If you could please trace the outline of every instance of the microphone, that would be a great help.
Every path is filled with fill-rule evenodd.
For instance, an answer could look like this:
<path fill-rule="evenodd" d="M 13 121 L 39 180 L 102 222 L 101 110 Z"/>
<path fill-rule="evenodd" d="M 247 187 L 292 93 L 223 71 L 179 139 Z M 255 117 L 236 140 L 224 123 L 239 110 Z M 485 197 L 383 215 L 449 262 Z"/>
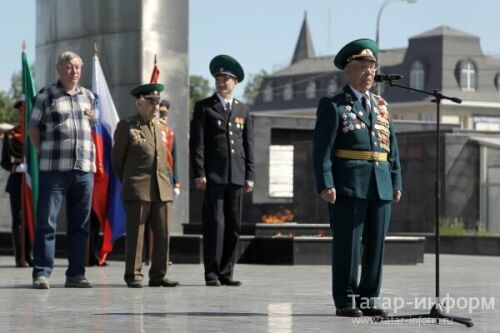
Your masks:
<path fill-rule="evenodd" d="M 389 82 L 402 79 L 403 77 L 403 75 L 397 74 L 378 74 L 374 76 L 374 81 L 379 82 Z"/>

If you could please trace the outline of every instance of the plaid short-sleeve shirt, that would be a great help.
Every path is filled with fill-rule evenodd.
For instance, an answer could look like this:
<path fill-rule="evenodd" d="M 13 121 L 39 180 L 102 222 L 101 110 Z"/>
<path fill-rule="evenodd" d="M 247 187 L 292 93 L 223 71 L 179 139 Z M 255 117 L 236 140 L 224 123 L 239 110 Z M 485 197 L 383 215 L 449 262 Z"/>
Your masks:
<path fill-rule="evenodd" d="M 38 128 L 40 132 L 40 156 L 39 167 L 41 171 L 63 171 L 78 170 L 88 172 L 95 172 L 95 149 L 91 134 L 95 121 L 84 114 L 85 110 L 94 108 L 95 98 L 91 91 L 79 86 L 75 95 L 70 95 L 63 90 L 61 83 L 57 82 L 46 87 L 39 91 L 35 100 L 30 120 L 30 128 Z"/>

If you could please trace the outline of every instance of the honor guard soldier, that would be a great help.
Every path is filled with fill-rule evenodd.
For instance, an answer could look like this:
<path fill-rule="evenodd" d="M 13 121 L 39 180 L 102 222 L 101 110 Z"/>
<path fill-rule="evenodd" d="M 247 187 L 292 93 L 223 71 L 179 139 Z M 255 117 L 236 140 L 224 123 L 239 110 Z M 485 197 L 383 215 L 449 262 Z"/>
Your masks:
<path fill-rule="evenodd" d="M 203 209 L 203 243 L 205 278 L 206 286 L 238 286 L 242 283 L 233 279 L 233 273 L 236 257 L 236 250 L 241 228 L 242 193 L 252 192 L 254 182 L 254 161 L 252 124 L 248 106 L 233 97 L 233 91 L 237 84 L 245 79 L 243 69 L 235 59 L 227 55 L 219 55 L 210 62 L 210 70 L 215 79 L 216 93 L 212 96 L 196 103 L 191 124 L 190 147 L 192 168 L 197 189 L 205 190 Z"/>
<path fill-rule="evenodd" d="M 181 186 L 180 181 L 180 177 L 177 165 L 177 153 L 176 144 L 175 133 L 170 125 L 168 121 L 168 115 L 170 111 L 170 102 L 164 98 L 160 103 L 159 112 L 159 121 L 161 126 L 162 134 L 162 139 L 167 147 L 167 163 L 168 161 L 170 179 L 174 187 L 173 192 L 175 199 L 180 195 L 180 190 Z"/>
<path fill-rule="evenodd" d="M 20 123 L 5 133 L 3 142 L 2 151 L 1 166 L 10 173 L 7 182 L 5 190 L 9 194 L 12 222 L 12 236 L 14 251 L 16 267 L 25 267 L 34 265 L 31 256 L 31 245 L 26 228 L 23 229 L 22 218 L 21 195 L 22 175 L 26 170 L 26 166 L 23 162 L 24 152 L 24 132 L 21 125 L 25 121 L 22 100 L 15 103 L 14 108 L 18 110 L 20 114 Z"/>
<path fill-rule="evenodd" d="M 114 143 L 111 160 L 114 170 L 121 182 L 122 188 L 121 196 L 127 217 L 126 230 L 126 263 L 124 279 L 128 287 L 141 289 L 143 277 L 141 272 L 145 222 L 149 221 L 153 234 L 153 245 L 151 263 L 149 274 L 149 286 L 154 287 L 160 286 L 171 287 L 178 286 L 178 282 L 166 279 L 169 243 L 169 234 L 167 216 L 167 204 L 173 200 L 172 191 L 172 185 L 169 179 L 166 154 L 166 147 L 162 139 L 161 131 L 154 118 L 160 102 L 160 93 L 165 87 L 161 84 L 146 84 L 135 87 L 130 93 L 136 98 L 137 115 L 121 120 L 118 124 L 114 134 Z"/>
<path fill-rule="evenodd" d="M 173 187 L 173 195 L 175 200 L 180 194 L 180 189 L 181 187 L 179 174 L 177 166 L 177 153 L 175 135 L 173 128 L 169 126 L 168 119 L 168 115 L 170 107 L 170 102 L 165 99 L 161 99 L 159 107 L 159 116 L 158 123 L 162 134 L 162 140 L 166 146 L 167 160 L 169 178 Z M 149 265 L 152 251 L 152 233 L 149 224 L 146 224 L 145 231 L 145 238 L 146 256 L 145 261 L 146 265 Z M 173 201 L 168 203 L 167 204 L 167 221 L 171 226 L 173 222 Z"/>
<path fill-rule="evenodd" d="M 355 317 L 364 315 L 369 316 L 386 315 L 385 311 L 377 306 L 377 299 L 380 291 L 384 250 L 384 241 L 389 225 L 391 210 L 391 202 L 399 202 L 402 189 L 400 163 L 394 126 L 385 100 L 369 91 L 373 84 L 376 71 L 376 55 L 378 51 L 376 43 L 369 39 L 358 39 L 347 44 L 337 54 L 334 61 L 335 65 L 345 73 L 347 84 L 339 91 L 319 101 L 314 136 L 313 159 L 318 191 L 322 199 L 328 202 L 331 229 L 333 234 L 332 277 L 332 290 L 337 315 Z M 363 244 L 362 267 L 360 280 L 358 280 L 358 268 L 361 244 Z"/>

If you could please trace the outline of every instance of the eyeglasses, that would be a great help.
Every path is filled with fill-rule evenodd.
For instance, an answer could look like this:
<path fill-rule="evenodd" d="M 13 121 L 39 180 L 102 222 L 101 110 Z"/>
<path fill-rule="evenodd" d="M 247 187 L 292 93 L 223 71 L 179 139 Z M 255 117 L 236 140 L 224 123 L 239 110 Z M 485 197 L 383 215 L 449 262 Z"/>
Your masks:
<path fill-rule="evenodd" d="M 154 105 L 158 105 L 160 104 L 160 100 L 156 98 L 145 98 L 149 101 Z"/>
<path fill-rule="evenodd" d="M 376 64 L 370 64 L 368 65 L 359 65 L 358 69 L 364 71 L 362 72 L 369 71 L 376 71 L 377 67 Z"/>

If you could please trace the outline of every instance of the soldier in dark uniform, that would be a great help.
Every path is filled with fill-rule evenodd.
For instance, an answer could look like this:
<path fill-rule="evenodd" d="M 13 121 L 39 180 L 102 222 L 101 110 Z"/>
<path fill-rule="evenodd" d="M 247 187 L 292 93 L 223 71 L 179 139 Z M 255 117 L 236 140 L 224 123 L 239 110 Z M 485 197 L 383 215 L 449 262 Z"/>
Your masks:
<path fill-rule="evenodd" d="M 16 267 L 26 267 L 33 264 L 32 259 L 30 254 L 31 250 L 31 243 L 26 231 L 22 232 L 22 217 L 21 196 L 22 174 L 25 170 L 25 164 L 23 163 L 24 145 L 24 135 L 21 124 L 19 124 L 5 133 L 3 142 L 2 151 L 1 166 L 10 173 L 7 182 L 5 190 L 10 195 L 10 204 L 12 220 L 12 236 L 14 251 Z M 13 107 L 19 111 L 21 121 L 24 121 L 24 112 L 22 109 L 22 101 L 18 101 Z"/>
<path fill-rule="evenodd" d="M 166 154 L 166 147 L 162 139 L 162 134 L 157 122 L 154 118 L 160 102 L 160 93 L 165 87 L 161 84 L 145 84 L 132 89 L 131 94 L 136 97 L 137 114 L 133 116 L 120 121 L 114 134 L 114 143 L 111 160 L 114 170 L 121 182 L 122 188 L 121 195 L 127 217 L 126 236 L 126 263 L 124 279 L 128 287 L 141 289 L 143 277 L 141 272 L 145 222 L 149 221 L 153 234 L 153 245 L 151 263 L 149 274 L 149 286 L 154 287 L 162 286 L 171 287 L 178 286 L 178 282 L 166 279 L 169 244 L 169 234 L 167 216 L 167 204 L 173 200 L 172 191 L 172 185 L 169 179 Z"/>
<path fill-rule="evenodd" d="M 358 39 L 343 47 L 336 56 L 334 62 L 337 67 L 344 70 L 348 83 L 339 91 L 328 97 L 324 97 L 319 101 L 314 137 L 313 159 L 318 191 L 329 206 L 330 222 L 333 234 L 332 279 L 333 298 L 338 316 L 386 315 L 385 311 L 377 306 L 377 299 L 380 291 L 385 238 L 389 223 L 391 211 L 391 201 L 396 203 L 400 201 L 402 187 L 398 149 L 394 127 L 389 114 L 387 102 L 382 98 L 370 92 L 376 71 L 376 56 L 378 49 L 374 41 L 367 39 Z M 361 243 L 363 247 L 361 278 L 358 282 L 358 267 Z"/>
<path fill-rule="evenodd" d="M 254 163 L 252 123 L 248 107 L 233 97 L 233 88 L 244 79 L 243 69 L 235 59 L 226 55 L 219 55 L 212 60 L 209 67 L 212 74 L 215 78 L 216 93 L 212 96 L 196 103 L 191 124 L 190 147 L 192 168 L 197 188 L 205 191 L 203 210 L 203 233 L 205 280 L 207 286 L 238 286 L 242 283 L 233 279 L 236 249 L 241 227 L 242 194 L 251 192 L 254 184 Z"/>

